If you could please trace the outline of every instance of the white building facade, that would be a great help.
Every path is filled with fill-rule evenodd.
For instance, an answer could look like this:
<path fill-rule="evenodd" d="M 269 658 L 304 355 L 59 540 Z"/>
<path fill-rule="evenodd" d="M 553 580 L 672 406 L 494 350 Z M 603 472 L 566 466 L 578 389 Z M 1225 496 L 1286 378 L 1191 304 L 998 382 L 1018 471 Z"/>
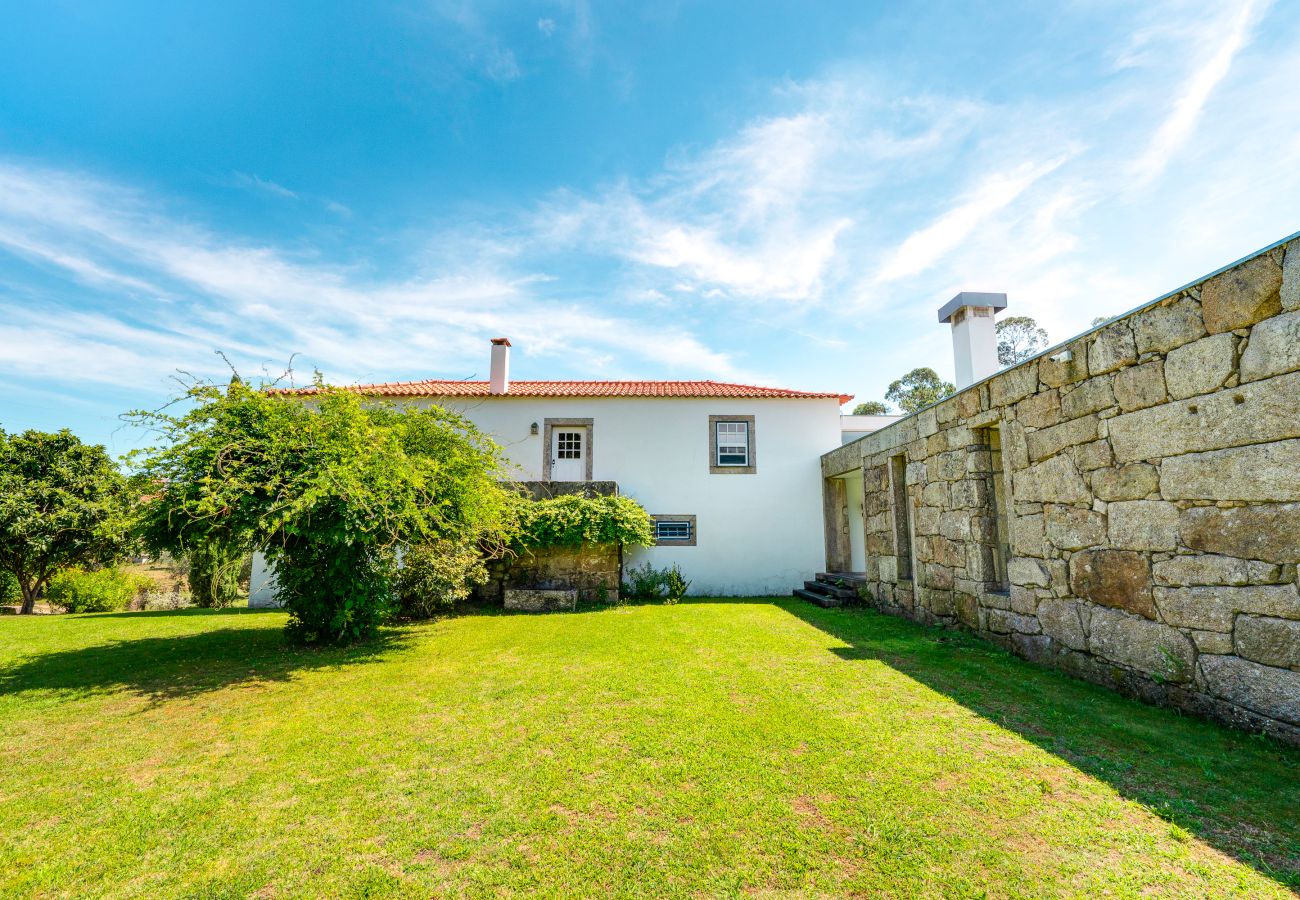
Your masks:
<path fill-rule="evenodd" d="M 840 406 L 849 396 L 702 381 L 509 381 L 509 342 L 494 340 L 490 381 L 432 381 L 358 386 L 356 390 L 389 401 L 440 405 L 464 415 L 502 447 L 515 480 L 552 482 L 615 481 L 619 493 L 637 500 L 655 519 L 656 545 L 646 548 L 627 548 L 625 567 L 648 561 L 657 568 L 678 563 L 694 594 L 734 596 L 784 594 L 824 566 L 825 553 L 820 456 L 841 444 Z M 265 602 L 271 593 L 265 568 L 258 559 L 249 603 Z"/>

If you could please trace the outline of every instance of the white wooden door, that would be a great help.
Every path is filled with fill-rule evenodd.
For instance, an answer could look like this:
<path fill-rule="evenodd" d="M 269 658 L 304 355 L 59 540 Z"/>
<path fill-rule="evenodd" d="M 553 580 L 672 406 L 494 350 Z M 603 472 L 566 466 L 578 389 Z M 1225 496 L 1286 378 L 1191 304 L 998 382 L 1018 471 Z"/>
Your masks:
<path fill-rule="evenodd" d="M 582 426 L 555 426 L 552 431 L 551 462 L 551 481 L 586 481 L 586 462 L 589 451 L 589 433 L 587 428 Z"/>

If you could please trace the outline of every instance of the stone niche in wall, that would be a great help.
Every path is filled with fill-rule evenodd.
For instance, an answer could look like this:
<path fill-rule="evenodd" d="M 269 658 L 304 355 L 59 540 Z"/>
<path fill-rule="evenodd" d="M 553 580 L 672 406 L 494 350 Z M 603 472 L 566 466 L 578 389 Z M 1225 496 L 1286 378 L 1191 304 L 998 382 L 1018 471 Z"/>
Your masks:
<path fill-rule="evenodd" d="M 868 601 L 884 610 L 922 621 L 965 627 L 1027 658 L 1153 701 L 1300 742 L 1300 268 L 1300 239 L 1274 247 L 983 381 L 942 402 L 823 456 L 824 477 L 863 471 Z M 1001 459 L 991 466 L 994 439 Z"/>
<path fill-rule="evenodd" d="M 489 582 L 476 590 L 476 595 L 480 600 L 494 603 L 503 601 L 505 590 L 515 589 L 557 591 L 575 590 L 579 600 L 614 602 L 619 599 L 621 572 L 621 547 L 615 544 L 591 544 L 591 545 L 538 548 L 522 552 L 517 557 L 489 562 Z"/>

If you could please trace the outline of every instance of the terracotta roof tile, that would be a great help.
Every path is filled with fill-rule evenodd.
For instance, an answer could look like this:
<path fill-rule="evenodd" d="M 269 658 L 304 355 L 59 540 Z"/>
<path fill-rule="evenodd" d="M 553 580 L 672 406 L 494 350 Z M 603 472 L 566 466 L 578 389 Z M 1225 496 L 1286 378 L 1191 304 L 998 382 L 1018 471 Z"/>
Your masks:
<path fill-rule="evenodd" d="M 710 381 L 510 381 L 507 397 L 660 397 L 671 398 L 710 397 L 748 399 L 772 398 L 781 399 L 837 399 L 842 404 L 850 401 L 853 396 L 830 392 L 813 392 Z M 422 380 L 349 386 L 345 389 L 372 396 L 399 397 L 490 397 L 488 381 Z M 315 392 L 315 388 L 281 389 L 275 393 L 308 394 Z"/>

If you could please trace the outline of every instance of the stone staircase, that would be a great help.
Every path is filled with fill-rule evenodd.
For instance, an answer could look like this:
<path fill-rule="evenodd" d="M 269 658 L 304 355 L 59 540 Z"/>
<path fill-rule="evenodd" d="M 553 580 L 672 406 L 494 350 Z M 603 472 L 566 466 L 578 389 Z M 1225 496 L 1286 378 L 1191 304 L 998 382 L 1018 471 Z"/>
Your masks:
<path fill-rule="evenodd" d="M 816 573 L 815 580 L 804 582 L 803 588 L 796 588 L 791 592 L 794 596 L 826 608 L 843 606 L 857 602 L 859 598 L 857 587 L 865 582 L 865 577 L 859 573 L 827 572 Z"/>

